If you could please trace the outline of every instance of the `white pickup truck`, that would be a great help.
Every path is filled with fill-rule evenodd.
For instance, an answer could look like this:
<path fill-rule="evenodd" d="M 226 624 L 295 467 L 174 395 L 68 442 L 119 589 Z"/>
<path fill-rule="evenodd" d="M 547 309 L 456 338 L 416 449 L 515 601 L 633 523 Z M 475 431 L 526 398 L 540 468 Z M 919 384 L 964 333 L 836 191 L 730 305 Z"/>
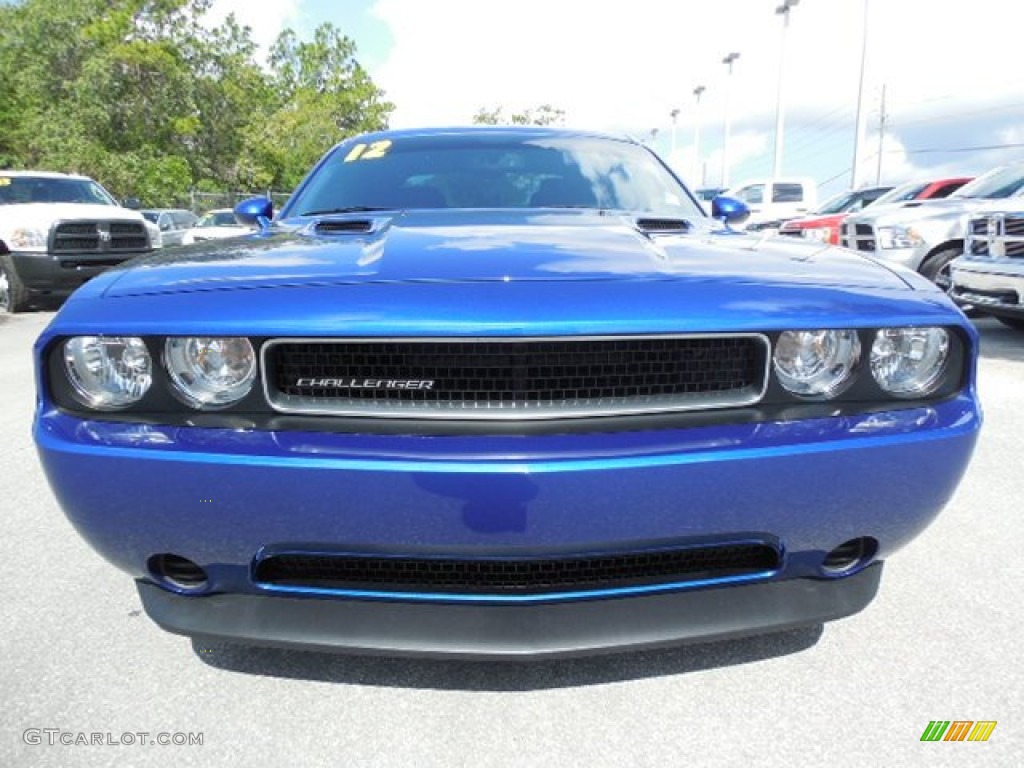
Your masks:
<path fill-rule="evenodd" d="M 971 216 L 1006 207 L 1024 203 L 1024 163 L 998 168 L 977 178 L 943 199 L 912 201 L 883 206 L 871 206 L 861 213 L 847 217 L 842 226 L 840 244 L 870 256 L 897 263 L 916 271 L 948 290 L 950 286 L 949 263 L 964 252 L 968 221 Z"/>
<path fill-rule="evenodd" d="M 64 298 L 93 276 L 134 256 L 149 252 L 157 245 L 158 231 L 154 236 L 139 212 L 122 207 L 102 186 L 87 177 L 40 171 L 0 171 L 0 312 L 20 313 L 39 300 Z"/>
<path fill-rule="evenodd" d="M 951 263 L 951 296 L 957 304 L 964 308 L 971 308 L 982 314 L 993 315 L 1007 326 L 1024 331 L 1024 197 L 1007 202 L 1000 209 L 971 217 L 968 227 L 964 254 Z"/>

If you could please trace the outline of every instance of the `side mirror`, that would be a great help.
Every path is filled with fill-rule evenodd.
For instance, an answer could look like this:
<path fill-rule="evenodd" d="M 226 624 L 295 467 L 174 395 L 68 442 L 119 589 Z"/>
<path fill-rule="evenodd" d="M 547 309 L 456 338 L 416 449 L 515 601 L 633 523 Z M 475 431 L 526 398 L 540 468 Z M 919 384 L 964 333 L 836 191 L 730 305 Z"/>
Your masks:
<path fill-rule="evenodd" d="M 268 228 L 273 215 L 273 203 L 270 199 L 263 197 L 255 197 L 244 200 L 234 208 L 234 214 L 237 222 L 243 226 L 256 227 L 262 230 Z"/>
<path fill-rule="evenodd" d="M 740 224 L 750 216 L 750 209 L 747 204 L 740 200 L 735 198 L 723 196 L 716 196 L 712 201 L 712 218 L 721 220 L 727 224 Z"/>
<path fill-rule="evenodd" d="M 122 205 L 125 209 L 126 208 L 133 210 L 138 210 L 142 208 L 141 203 L 139 199 L 135 197 L 128 197 L 123 200 Z"/>

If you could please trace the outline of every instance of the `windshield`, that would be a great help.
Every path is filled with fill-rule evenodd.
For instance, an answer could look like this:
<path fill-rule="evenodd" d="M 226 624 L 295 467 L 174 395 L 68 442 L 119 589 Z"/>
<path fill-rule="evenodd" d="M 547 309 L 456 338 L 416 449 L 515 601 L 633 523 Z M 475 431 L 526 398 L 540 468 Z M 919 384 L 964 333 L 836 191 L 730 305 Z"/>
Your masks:
<path fill-rule="evenodd" d="M 1016 165 L 993 170 L 965 185 L 951 195 L 952 197 L 999 199 L 1012 197 L 1024 188 L 1024 166 Z"/>
<path fill-rule="evenodd" d="M 96 182 L 86 179 L 21 176 L 8 176 L 0 175 L 0 204 L 49 203 L 82 203 L 106 205 L 117 205 L 116 201 Z"/>
<path fill-rule="evenodd" d="M 703 218 L 704 214 L 668 170 L 648 150 L 628 142 L 593 137 L 517 136 L 506 133 L 483 133 L 471 135 L 408 136 L 368 143 L 348 142 L 333 150 L 282 210 L 281 216 L 310 215 L 355 209 L 460 208 L 573 208 L 622 210 L 668 217 Z"/>
<path fill-rule="evenodd" d="M 823 203 L 816 211 L 817 214 L 827 215 L 841 213 L 846 211 L 856 202 L 857 198 L 856 193 L 847 192 L 837 195 Z"/>
<path fill-rule="evenodd" d="M 914 200 L 927 187 L 927 183 L 913 182 L 909 182 L 894 188 L 877 199 L 875 203 L 879 205 Z"/>
<path fill-rule="evenodd" d="M 220 211 L 213 211 L 208 213 L 198 220 L 195 225 L 197 227 L 235 227 L 239 226 L 235 218 L 232 210 L 224 210 Z"/>

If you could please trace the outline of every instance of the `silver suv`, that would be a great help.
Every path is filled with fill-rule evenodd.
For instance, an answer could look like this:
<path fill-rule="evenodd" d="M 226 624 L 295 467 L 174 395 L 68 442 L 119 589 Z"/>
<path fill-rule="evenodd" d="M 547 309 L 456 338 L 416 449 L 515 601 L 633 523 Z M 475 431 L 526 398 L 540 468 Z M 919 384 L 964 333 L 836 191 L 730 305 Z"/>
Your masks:
<path fill-rule="evenodd" d="M 972 307 L 980 313 L 993 315 L 1006 325 L 1024 331 L 1024 198 L 1016 211 L 995 211 L 972 217 L 969 223 L 964 255 L 951 263 L 951 297 L 962 307 Z"/>
<path fill-rule="evenodd" d="M 840 245 L 884 260 L 892 261 L 919 272 L 946 289 L 950 288 L 949 263 L 963 253 L 969 217 L 1006 204 L 1006 200 L 1019 198 L 1024 202 L 1024 162 L 995 169 L 967 184 L 945 199 L 913 201 L 879 207 L 873 206 L 859 214 L 848 217 L 842 225 Z"/>

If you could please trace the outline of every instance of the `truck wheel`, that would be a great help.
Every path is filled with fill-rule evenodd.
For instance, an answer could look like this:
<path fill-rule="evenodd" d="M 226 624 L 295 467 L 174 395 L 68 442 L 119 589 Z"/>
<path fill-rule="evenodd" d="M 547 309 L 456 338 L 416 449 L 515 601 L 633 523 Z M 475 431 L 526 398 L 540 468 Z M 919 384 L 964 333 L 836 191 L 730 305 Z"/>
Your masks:
<path fill-rule="evenodd" d="M 28 308 L 29 302 L 29 293 L 20 279 L 13 267 L 12 261 L 8 255 L 2 255 L 0 259 L 0 312 L 15 313 L 21 312 Z"/>
<path fill-rule="evenodd" d="M 928 258 L 919 268 L 919 272 L 937 285 L 944 291 L 948 293 L 952 286 L 949 265 L 951 261 L 961 255 L 963 248 L 956 246 L 950 246 L 941 249 Z"/>

